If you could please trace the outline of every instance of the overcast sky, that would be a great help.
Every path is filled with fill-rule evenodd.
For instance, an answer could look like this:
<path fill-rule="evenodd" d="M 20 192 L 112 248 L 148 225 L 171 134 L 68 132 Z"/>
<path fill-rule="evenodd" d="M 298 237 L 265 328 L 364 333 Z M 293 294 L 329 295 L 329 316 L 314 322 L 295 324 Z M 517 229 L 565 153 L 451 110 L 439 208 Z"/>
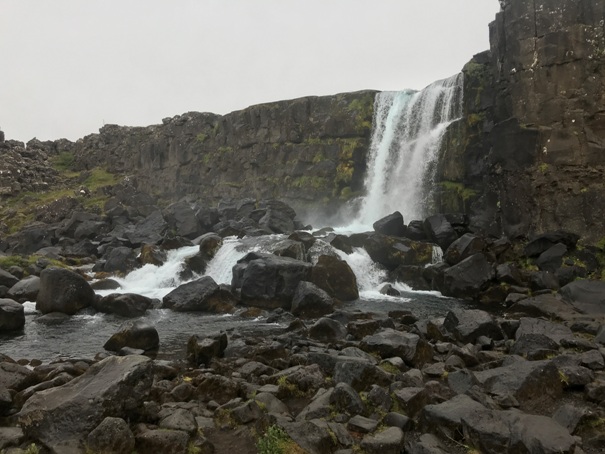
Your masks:
<path fill-rule="evenodd" d="M 135 126 L 160 123 L 162 118 L 190 111 L 205 111 L 223 114 L 259 103 L 311 95 L 323 95 L 363 89 L 394 90 L 423 87 L 436 80 L 455 74 L 475 54 L 488 48 L 488 26 L 500 7 L 496 0 L 0 0 L 0 126 L 8 138 L 26 141 L 34 137 L 43 140 L 65 137 L 72 140 L 97 131 L 103 124 L 112 123 Z"/>

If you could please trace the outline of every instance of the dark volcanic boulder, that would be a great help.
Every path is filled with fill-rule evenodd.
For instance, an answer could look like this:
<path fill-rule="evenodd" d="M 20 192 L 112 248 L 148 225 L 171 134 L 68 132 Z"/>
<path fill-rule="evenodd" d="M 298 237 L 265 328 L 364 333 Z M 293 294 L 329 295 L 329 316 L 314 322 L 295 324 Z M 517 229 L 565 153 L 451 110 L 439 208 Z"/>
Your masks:
<path fill-rule="evenodd" d="M 21 303 L 28 301 L 35 301 L 37 297 L 38 293 L 40 289 L 40 278 L 37 276 L 28 276 L 18 282 L 8 290 L 8 297 L 9 297 Z"/>
<path fill-rule="evenodd" d="M 302 261 L 306 261 L 307 257 L 305 248 L 302 242 L 288 239 L 279 242 L 272 247 L 272 253 L 278 256 L 287 257 Z"/>
<path fill-rule="evenodd" d="M 519 286 L 523 286 L 523 277 L 519 269 L 514 264 L 510 263 L 504 263 L 496 266 L 496 278 L 498 282 L 502 282 L 507 284 Z"/>
<path fill-rule="evenodd" d="M 305 251 L 307 251 L 316 243 L 316 239 L 310 232 L 304 231 L 296 231 L 291 234 L 288 237 L 289 240 L 293 240 L 301 243 L 305 246 Z"/>
<path fill-rule="evenodd" d="M 518 400 L 522 409 L 543 408 L 544 405 L 551 404 L 562 397 L 563 387 L 557 367 L 549 360 L 537 361 L 529 361 L 518 359 L 503 366 L 474 373 L 475 377 L 490 394 L 507 398 L 511 396 Z"/>
<path fill-rule="evenodd" d="M 154 351 L 158 349 L 159 345 L 159 336 L 157 330 L 152 326 L 142 321 L 129 321 L 122 324 L 118 332 L 112 335 L 110 339 L 104 344 L 104 349 L 117 352 L 124 347 L 128 347 L 136 349 L 140 349 L 146 351 Z"/>
<path fill-rule="evenodd" d="M 247 305 L 268 308 L 282 307 L 289 310 L 291 305 L 291 301 L 298 285 L 302 281 L 309 281 L 311 273 L 311 264 L 286 257 L 279 257 L 271 254 L 251 252 L 237 262 L 233 269 L 232 285 L 234 289 L 240 289 L 242 302 Z"/>
<path fill-rule="evenodd" d="M 18 282 L 19 282 L 19 278 L 8 272 L 0 268 L 0 285 L 5 287 L 10 288 Z"/>
<path fill-rule="evenodd" d="M 362 440 L 360 444 L 361 448 L 368 454 L 397 454 L 401 452 L 404 446 L 404 433 L 400 427 L 390 427 L 382 431 L 366 435 Z"/>
<path fill-rule="evenodd" d="M 259 226 L 266 228 L 275 233 L 292 233 L 296 228 L 296 224 L 294 221 L 296 217 L 296 212 L 289 206 L 285 203 L 277 200 L 270 200 L 263 203 L 264 207 L 266 210 L 264 215 L 258 222 Z"/>
<path fill-rule="evenodd" d="M 384 358 L 399 356 L 409 365 L 415 367 L 420 366 L 430 361 L 433 355 L 433 350 L 430 344 L 415 334 L 406 332 L 397 331 L 391 328 L 387 328 L 380 332 L 373 335 L 367 336 L 362 340 L 361 347 L 364 351 L 377 354 Z"/>
<path fill-rule="evenodd" d="M 344 235 L 331 233 L 323 240 L 328 242 L 331 246 L 347 254 L 351 254 L 353 251 L 353 247 L 348 236 Z"/>
<path fill-rule="evenodd" d="M 516 340 L 510 351 L 511 354 L 521 356 L 531 360 L 536 360 L 545 359 L 550 356 L 555 356 L 558 352 L 558 346 L 556 342 L 544 334 L 531 333 L 529 334 L 524 334 L 520 336 L 516 336 Z"/>
<path fill-rule="evenodd" d="M 132 293 L 118 294 L 120 293 L 113 293 L 102 298 L 94 304 L 95 310 L 106 313 L 113 313 L 125 317 L 137 317 L 141 316 L 151 307 L 153 302 L 150 298 L 140 295 Z"/>
<path fill-rule="evenodd" d="M 593 315 L 598 314 L 605 314 L 605 281 L 578 280 L 570 283 L 561 288 L 560 292 L 564 299 L 568 301 L 580 312 Z"/>
<path fill-rule="evenodd" d="M 576 448 L 577 440 L 561 425 L 553 419 L 546 416 L 527 414 L 512 414 L 510 427 L 511 433 L 509 448 L 508 452 L 571 453 L 577 452 Z"/>
<path fill-rule="evenodd" d="M 179 430 L 153 429 L 141 433 L 137 433 L 135 437 L 136 452 L 153 453 L 178 454 L 187 452 L 190 436 L 187 432 Z"/>
<path fill-rule="evenodd" d="M 61 386 L 35 393 L 24 405 L 18 416 L 20 425 L 29 438 L 43 444 L 55 453 L 64 453 L 85 452 L 84 442 L 88 434 L 108 416 L 119 417 L 125 419 L 136 419 L 142 410 L 143 402 L 147 400 L 153 379 L 153 371 L 152 362 L 146 357 L 135 355 L 122 357 L 113 356 L 91 366 L 84 374 Z"/>
<path fill-rule="evenodd" d="M 59 227 L 56 232 L 58 236 L 64 236 L 72 238 L 75 238 L 75 233 L 77 229 L 81 226 L 86 223 L 92 222 L 92 223 L 100 221 L 100 217 L 94 214 L 82 211 L 74 211 L 69 218 L 64 220 Z M 84 228 L 90 233 L 91 229 L 89 228 Z M 86 235 L 80 236 L 85 237 Z"/>
<path fill-rule="evenodd" d="M 575 249 L 579 236 L 570 232 L 560 231 L 555 232 L 549 232 L 535 236 L 531 239 L 525 247 L 525 254 L 529 257 L 537 257 L 558 243 L 561 243 L 569 249 Z"/>
<path fill-rule="evenodd" d="M 197 368 L 200 364 L 209 365 L 211 360 L 214 358 L 222 357 L 224 352 L 228 345 L 228 339 L 226 333 L 218 333 L 200 339 L 198 336 L 191 336 L 187 344 L 187 359 L 190 365 Z"/>
<path fill-rule="evenodd" d="M 159 242 L 162 238 L 168 227 L 168 224 L 163 217 L 161 212 L 159 210 L 153 212 L 143 220 L 137 223 L 133 231 L 126 233 L 126 236 L 131 243 L 135 246 L 139 246 L 144 243 L 149 244 L 153 244 Z"/>
<path fill-rule="evenodd" d="M 428 405 L 422 409 L 419 422 L 422 430 L 432 432 L 441 433 L 449 437 L 462 432 L 462 419 L 470 417 L 477 414 L 482 415 L 486 414 L 487 410 L 483 405 L 464 394 L 460 394 L 447 401 L 437 404 Z"/>
<path fill-rule="evenodd" d="M 486 246 L 485 241 L 481 238 L 467 233 L 456 240 L 448 247 L 444 255 L 444 260 L 450 265 L 455 265 L 466 258 L 477 253 L 482 253 Z"/>
<path fill-rule="evenodd" d="M 127 422 L 123 418 L 107 417 L 92 431 L 87 435 L 87 448 L 94 452 L 109 452 L 117 454 L 129 454 L 133 452 L 135 445 L 135 441 L 134 436 Z"/>
<path fill-rule="evenodd" d="M 197 207 L 196 206 L 184 201 L 180 201 L 172 204 L 165 208 L 163 212 L 164 217 L 172 231 L 177 235 L 190 239 L 194 239 L 202 233 L 201 227 L 196 214 Z"/>
<path fill-rule="evenodd" d="M 323 342 L 333 342 L 341 340 L 346 336 L 346 328 L 339 321 L 324 317 L 316 321 L 309 329 L 309 336 L 313 339 Z"/>
<path fill-rule="evenodd" d="M 25 323 L 24 309 L 22 305 L 11 299 L 0 298 L 0 332 L 17 330 L 22 329 Z"/>
<path fill-rule="evenodd" d="M 447 219 L 445 215 L 438 214 L 428 217 L 424 222 L 424 229 L 429 239 L 440 246 L 444 251 L 459 237 L 453 227 Z"/>
<path fill-rule="evenodd" d="M 364 242 L 363 246 L 374 261 L 383 265 L 391 271 L 401 265 L 424 265 L 432 263 L 433 251 L 433 244 L 413 241 L 406 238 L 401 238 L 383 235 L 378 233 L 370 235 Z"/>
<path fill-rule="evenodd" d="M 211 232 L 203 235 L 196 240 L 196 243 L 199 239 L 199 252 L 195 255 L 185 260 L 189 268 L 194 272 L 198 274 L 203 274 L 206 270 L 207 266 L 223 244 L 223 238 L 215 233 Z"/>
<path fill-rule="evenodd" d="M 38 378 L 34 372 L 26 367 L 16 363 L 11 359 L 2 355 L 0 357 L 0 390 L 7 389 L 17 391 L 21 391 L 35 384 Z"/>
<path fill-rule="evenodd" d="M 103 266 L 103 271 L 111 273 L 112 272 L 128 273 L 138 266 L 135 253 L 131 248 L 124 246 L 120 246 L 111 249 L 107 255 L 105 264 Z"/>
<path fill-rule="evenodd" d="M 410 239 L 417 241 L 420 241 L 428 239 L 426 233 L 424 229 L 424 225 L 423 221 L 418 220 L 414 220 L 409 222 L 409 224 L 406 229 L 406 232 L 405 236 Z"/>
<path fill-rule="evenodd" d="M 558 290 L 560 287 L 559 282 L 555 274 L 547 271 L 536 271 L 529 273 L 529 286 L 533 291 L 546 290 L 544 289 L 553 290 Z"/>
<path fill-rule="evenodd" d="M 333 302 L 331 297 L 326 292 L 310 282 L 303 281 L 299 283 L 293 298 L 291 311 L 293 315 L 305 318 L 317 318 L 333 312 Z"/>
<path fill-rule="evenodd" d="M 444 271 L 443 276 L 443 288 L 439 289 L 446 295 L 462 298 L 475 298 L 481 292 L 494 277 L 495 273 L 492 264 L 488 262 L 486 258 L 481 252 L 465 259 L 454 266 Z"/>
<path fill-rule="evenodd" d="M 138 257 L 138 262 L 142 265 L 149 264 L 157 266 L 160 266 L 166 262 L 167 256 L 166 251 L 162 248 L 156 245 L 148 244 L 142 244 L 140 254 Z"/>
<path fill-rule="evenodd" d="M 545 251 L 536 259 L 536 263 L 540 270 L 545 271 L 554 272 L 561 267 L 564 257 L 568 250 L 567 246 L 561 243 L 556 244 Z"/>
<path fill-rule="evenodd" d="M 37 296 L 36 303 L 36 309 L 45 314 L 51 312 L 60 312 L 71 315 L 86 307 L 93 305 L 95 298 L 95 293 L 85 279 L 77 273 L 66 269 L 58 268 L 46 268 L 40 274 L 40 290 Z"/>
<path fill-rule="evenodd" d="M 183 284 L 164 296 L 162 307 L 171 309 L 178 312 L 183 312 L 198 311 L 216 313 L 228 313 L 232 312 L 237 302 L 235 297 L 228 291 L 222 288 L 209 276 L 205 276 L 197 280 Z"/>
<path fill-rule="evenodd" d="M 52 241 L 54 237 L 54 229 L 52 229 L 46 224 L 37 223 L 28 226 L 22 230 L 12 235 L 6 239 L 13 254 L 29 255 L 34 253 L 43 248 L 52 246 Z"/>
<path fill-rule="evenodd" d="M 451 310 L 446 316 L 443 325 L 445 329 L 454 335 L 456 339 L 464 343 L 473 343 L 481 336 L 485 336 L 494 340 L 499 340 L 503 338 L 503 334 L 501 329 L 498 324 L 491 315 L 484 311 L 478 310 Z"/>
<path fill-rule="evenodd" d="M 76 229 L 74 233 L 73 238 L 78 241 L 86 239 L 90 239 L 99 238 L 103 234 L 110 230 L 109 226 L 106 222 L 89 220 L 81 223 Z"/>
<path fill-rule="evenodd" d="M 398 211 L 395 212 L 375 222 L 373 225 L 374 230 L 379 233 L 389 236 L 403 237 L 406 233 L 406 229 L 403 218 L 402 214 Z"/>
<path fill-rule="evenodd" d="M 198 221 L 200 225 L 205 231 L 209 231 L 212 227 L 219 222 L 220 216 L 217 208 L 211 207 L 212 208 L 205 207 L 201 207 L 195 214 Z"/>
<path fill-rule="evenodd" d="M 352 301 L 359 298 L 359 294 L 356 276 L 346 261 L 334 256 L 322 255 L 318 258 L 317 264 L 312 268 L 310 281 L 329 295 L 342 301 Z"/>
<path fill-rule="evenodd" d="M 388 277 L 388 281 L 393 282 L 401 282 L 406 284 L 415 290 L 433 290 L 434 288 L 432 282 L 437 273 L 434 266 L 408 266 L 402 265 L 389 272 Z M 442 263 L 440 266 L 446 265 Z"/>
<path fill-rule="evenodd" d="M 121 286 L 119 282 L 113 279 L 104 279 L 94 282 L 91 283 L 91 287 L 95 290 L 115 290 L 120 288 Z"/>

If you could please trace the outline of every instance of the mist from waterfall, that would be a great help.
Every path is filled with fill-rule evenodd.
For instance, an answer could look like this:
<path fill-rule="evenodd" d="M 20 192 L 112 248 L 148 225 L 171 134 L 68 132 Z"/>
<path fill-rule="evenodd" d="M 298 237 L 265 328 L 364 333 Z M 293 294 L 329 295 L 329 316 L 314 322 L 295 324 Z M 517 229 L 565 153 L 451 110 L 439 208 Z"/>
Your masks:
<path fill-rule="evenodd" d="M 421 91 L 382 92 L 376 96 L 374 108 L 374 122 L 368 161 L 367 174 L 365 183 L 366 193 L 362 200 L 358 214 L 354 224 L 358 226 L 369 227 L 377 220 L 396 211 L 400 211 L 406 221 L 425 218 L 427 205 L 432 190 L 435 170 L 442 139 L 447 127 L 462 115 L 462 95 L 463 75 L 461 73 L 449 78 L 435 82 Z"/>

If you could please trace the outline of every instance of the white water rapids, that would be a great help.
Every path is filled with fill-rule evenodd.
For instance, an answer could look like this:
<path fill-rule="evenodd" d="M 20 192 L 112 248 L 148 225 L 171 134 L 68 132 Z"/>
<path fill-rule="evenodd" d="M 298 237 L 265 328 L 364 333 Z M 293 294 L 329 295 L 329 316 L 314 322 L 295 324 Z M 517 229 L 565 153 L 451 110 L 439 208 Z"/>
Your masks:
<path fill-rule="evenodd" d="M 148 264 L 130 273 L 124 278 L 113 277 L 120 285 L 119 290 L 110 290 L 96 291 L 101 295 L 107 295 L 111 293 L 135 293 L 152 298 L 161 298 L 180 285 L 188 281 L 179 278 L 180 272 L 186 267 L 185 260 L 199 252 L 199 246 L 189 246 L 169 252 L 166 262 L 160 266 Z M 347 254 L 333 247 L 321 239 L 317 239 L 310 252 L 313 257 L 313 263 L 317 262 L 317 257 L 322 254 L 335 255 L 347 262 L 356 276 L 361 299 L 387 299 L 394 298 L 379 293 L 380 287 L 387 282 L 387 271 L 374 262 L 363 248 L 354 248 L 353 253 Z M 211 277 L 219 284 L 231 284 L 233 266 L 250 251 L 273 253 L 278 242 L 287 238 L 283 235 L 271 235 L 267 236 L 239 239 L 235 237 L 228 237 L 224 239 L 223 244 L 215 256 L 210 262 L 204 274 Z M 398 282 L 390 284 L 400 291 L 408 292 L 412 291 L 409 286 Z M 421 292 L 438 296 L 438 292 Z M 438 255 L 433 260 L 440 261 Z M 407 299 L 397 298 L 402 302 Z M 201 276 L 194 276 L 194 280 Z"/>

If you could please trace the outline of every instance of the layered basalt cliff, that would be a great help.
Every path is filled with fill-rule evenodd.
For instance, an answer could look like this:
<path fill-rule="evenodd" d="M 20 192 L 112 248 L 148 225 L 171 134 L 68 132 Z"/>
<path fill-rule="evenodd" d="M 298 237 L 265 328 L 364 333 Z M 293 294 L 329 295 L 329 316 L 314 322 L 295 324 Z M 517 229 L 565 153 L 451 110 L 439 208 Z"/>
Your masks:
<path fill-rule="evenodd" d="M 464 68 L 464 114 L 447 129 L 436 174 L 434 212 L 464 212 L 470 215 L 473 230 L 516 237 L 556 229 L 573 230 L 594 243 L 605 236 L 605 94 L 605 0 L 503 0 L 502 9 L 490 27 L 491 49 L 475 56 Z M 29 141 L 27 149 L 10 140 L 2 144 L 5 160 L 1 168 L 0 195 L 9 196 L 53 186 L 54 171 L 45 172 L 47 158 L 67 151 L 73 158 L 73 169 L 87 171 L 98 166 L 129 177 L 130 182 L 140 190 L 172 202 L 189 195 L 211 206 L 222 200 L 249 197 L 257 199 L 280 198 L 295 207 L 303 219 L 324 218 L 363 192 L 375 92 L 363 91 L 332 96 L 304 98 L 258 105 L 222 116 L 208 113 L 188 113 L 163 120 L 163 124 L 146 127 L 105 126 L 98 132 L 73 143 L 64 140 L 52 142 Z"/>
<path fill-rule="evenodd" d="M 440 165 L 440 179 L 445 189 L 438 196 L 438 206 L 441 211 L 464 210 L 471 214 L 476 228 L 516 236 L 538 231 L 565 229 L 577 232 L 590 240 L 597 240 L 605 235 L 605 209 L 602 203 L 605 198 L 605 0 L 508 0 L 490 27 L 491 51 L 477 55 L 465 67 L 465 115 L 448 133 Z"/>
<path fill-rule="evenodd" d="M 100 133 L 87 136 L 73 145 L 76 165 L 82 170 L 102 165 L 112 171 L 131 175 L 140 189 L 171 201 L 190 194 L 210 204 L 229 198 L 252 197 L 258 199 L 279 197 L 303 212 L 313 211 L 317 214 L 327 214 L 363 189 L 363 178 L 371 128 L 375 92 L 363 91 L 322 97 L 311 97 L 258 105 L 222 116 L 208 113 L 189 113 L 162 120 L 164 124 L 141 128 L 107 125 L 100 129 Z"/>

